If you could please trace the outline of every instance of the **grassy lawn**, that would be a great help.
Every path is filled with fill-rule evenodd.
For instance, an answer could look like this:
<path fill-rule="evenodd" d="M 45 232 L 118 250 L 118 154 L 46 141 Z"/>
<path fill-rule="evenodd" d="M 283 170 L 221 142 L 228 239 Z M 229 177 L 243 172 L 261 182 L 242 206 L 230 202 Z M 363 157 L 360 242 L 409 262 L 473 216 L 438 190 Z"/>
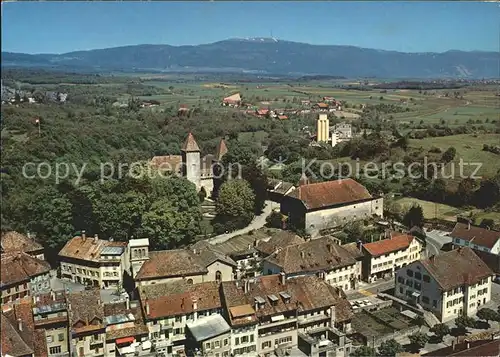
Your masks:
<path fill-rule="evenodd" d="M 448 205 L 436 203 L 408 197 L 404 197 L 397 200 L 396 202 L 399 203 L 403 207 L 410 207 L 414 204 L 418 204 L 422 207 L 425 219 L 432 219 L 436 218 L 444 220 L 452 221 L 456 220 L 457 215 L 463 213 L 460 209 Z"/>
<path fill-rule="evenodd" d="M 483 219 L 492 219 L 495 223 L 495 224 L 498 228 L 500 225 L 500 212 L 492 212 L 494 211 L 488 212 L 484 212 L 478 211 L 480 212 L 475 213 L 473 217 L 474 217 L 474 224 L 480 224 Z"/>
<path fill-rule="evenodd" d="M 410 146 L 414 148 L 421 148 L 424 150 L 428 150 L 432 147 L 440 148 L 444 153 L 449 147 L 453 147 L 458 151 L 454 160 L 455 166 L 455 174 L 459 175 L 459 168 L 458 164 L 461 157 L 465 163 L 473 163 L 482 164 L 478 174 L 482 176 L 489 177 L 494 176 L 500 168 L 500 156 L 483 150 L 483 144 L 496 145 L 500 142 L 500 134 L 483 134 L 479 135 L 467 134 L 462 135 L 458 135 L 410 140 Z M 475 166 L 466 165 L 463 170 L 465 174 L 472 174 L 474 170 Z M 447 173 L 451 172 L 448 169 Z"/>

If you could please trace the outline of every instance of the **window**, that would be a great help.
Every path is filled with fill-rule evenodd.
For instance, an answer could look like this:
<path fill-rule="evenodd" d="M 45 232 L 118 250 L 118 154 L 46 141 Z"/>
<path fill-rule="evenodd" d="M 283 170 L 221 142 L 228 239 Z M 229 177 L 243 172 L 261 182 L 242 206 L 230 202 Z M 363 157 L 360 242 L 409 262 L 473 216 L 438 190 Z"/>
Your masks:
<path fill-rule="evenodd" d="M 236 337 L 235 340 L 235 345 L 239 345 L 240 343 L 240 341 L 239 337 Z"/>
<path fill-rule="evenodd" d="M 418 290 L 421 290 L 421 283 L 415 282 L 414 284 L 414 288 Z"/>
<path fill-rule="evenodd" d="M 205 348 L 206 350 L 210 350 L 210 342 L 206 342 L 208 343 L 205 343 Z"/>
<path fill-rule="evenodd" d="M 50 336 L 50 335 L 46 337 L 47 343 L 52 343 L 53 341 L 53 336 Z"/>
<path fill-rule="evenodd" d="M 220 340 L 216 340 L 215 342 L 214 340 L 214 344 L 215 348 L 219 348 L 220 346 Z"/>
<path fill-rule="evenodd" d="M 404 291 L 403 287 L 399 287 L 399 291 L 402 295 L 404 292 Z"/>
<path fill-rule="evenodd" d="M 459 243 L 460 241 L 460 239 L 459 238 L 455 238 L 455 243 Z"/>
<path fill-rule="evenodd" d="M 191 284 L 189 285 L 193 284 L 193 279 L 188 279 L 187 282 L 187 284 Z"/>
<path fill-rule="evenodd" d="M 411 269 L 407 269 L 407 274 L 409 277 L 413 277 L 413 271 Z"/>
<path fill-rule="evenodd" d="M 249 337 L 247 336 L 242 336 L 241 339 L 241 343 L 248 343 L 249 339 Z"/>
<path fill-rule="evenodd" d="M 424 274 L 423 277 L 423 281 L 428 283 L 430 282 L 430 278 L 429 276 Z"/>
<path fill-rule="evenodd" d="M 215 278 L 216 282 L 221 282 L 222 280 L 222 273 L 220 271 L 216 271 Z"/>
<path fill-rule="evenodd" d="M 182 316 L 176 316 L 175 318 L 175 322 L 181 322 L 182 320 Z"/>
<path fill-rule="evenodd" d="M 435 308 L 437 308 L 437 300 L 434 299 L 432 303 L 432 306 Z"/>
<path fill-rule="evenodd" d="M 228 339 L 224 339 L 223 344 L 225 346 L 229 345 L 228 344 Z"/>
<path fill-rule="evenodd" d="M 252 335 L 254 334 L 250 335 L 250 342 L 253 343 L 254 341 L 254 335 Z"/>
<path fill-rule="evenodd" d="M 415 278 L 419 280 L 423 279 L 422 278 L 422 276 L 420 272 L 415 272 Z"/>
<path fill-rule="evenodd" d="M 270 348 L 272 346 L 271 341 L 267 341 L 263 343 L 262 344 L 262 349 Z"/>
<path fill-rule="evenodd" d="M 429 302 L 429 298 L 427 296 L 423 296 L 422 298 L 422 302 L 426 304 L 430 303 Z"/>
<path fill-rule="evenodd" d="M 58 336 L 58 341 L 64 341 L 64 334 L 62 333 L 61 332 Z"/>
<path fill-rule="evenodd" d="M 51 355 L 52 354 L 56 354 L 61 353 L 61 346 L 57 346 L 53 347 L 50 347 L 49 351 Z"/>
<path fill-rule="evenodd" d="M 470 244 L 470 242 L 469 241 L 465 241 L 465 246 L 469 246 Z"/>
<path fill-rule="evenodd" d="M 399 275 L 397 279 L 398 283 L 404 283 L 404 278 L 400 276 Z"/>

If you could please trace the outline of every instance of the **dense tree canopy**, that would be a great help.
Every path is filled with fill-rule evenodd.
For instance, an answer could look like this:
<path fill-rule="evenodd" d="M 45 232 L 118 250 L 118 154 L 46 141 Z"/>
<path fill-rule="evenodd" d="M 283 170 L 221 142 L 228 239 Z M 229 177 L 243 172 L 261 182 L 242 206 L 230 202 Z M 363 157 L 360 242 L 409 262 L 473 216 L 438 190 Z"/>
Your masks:
<path fill-rule="evenodd" d="M 220 233 L 227 231 L 232 231 L 247 226 L 254 216 L 255 195 L 247 181 L 240 179 L 233 179 L 227 181 L 221 186 L 216 204 L 217 215 L 215 219 L 214 228 Z"/>

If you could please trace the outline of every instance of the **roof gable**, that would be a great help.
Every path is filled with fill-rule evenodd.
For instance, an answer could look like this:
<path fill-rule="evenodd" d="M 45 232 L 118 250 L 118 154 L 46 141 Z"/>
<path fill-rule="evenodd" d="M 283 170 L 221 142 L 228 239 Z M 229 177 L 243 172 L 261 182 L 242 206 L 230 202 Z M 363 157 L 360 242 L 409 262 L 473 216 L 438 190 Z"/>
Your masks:
<path fill-rule="evenodd" d="M 461 285 L 471 285 L 476 283 L 485 278 L 494 274 L 488 266 L 476 255 L 472 249 L 466 247 L 444 252 L 439 255 L 420 261 L 422 265 L 436 281 L 441 288 L 446 291 Z"/>
<path fill-rule="evenodd" d="M 324 182 L 302 185 L 298 187 L 287 196 L 292 197 L 302 201 L 306 209 L 315 209 L 338 205 L 344 205 L 373 198 L 364 186 L 352 179 L 342 179 L 340 180 L 336 180 Z"/>
<path fill-rule="evenodd" d="M 453 230 L 449 235 L 454 238 L 458 238 L 469 242 L 476 245 L 486 247 L 492 249 L 500 240 L 500 232 L 476 226 L 466 224 L 458 222 L 455 226 Z"/>
<path fill-rule="evenodd" d="M 181 148 L 182 151 L 189 152 L 198 152 L 201 150 L 200 149 L 192 133 L 190 132 L 187 137 L 186 140 Z"/>
<path fill-rule="evenodd" d="M 176 250 L 153 251 L 149 253 L 149 258 L 141 267 L 136 277 L 136 280 L 142 280 L 194 275 L 205 274 L 208 272 L 206 268 L 194 254 L 189 250 L 180 249 Z"/>
<path fill-rule="evenodd" d="M 280 267 L 287 274 L 291 274 L 305 272 L 314 272 L 320 270 L 330 270 L 345 266 L 356 264 L 356 260 L 349 251 L 335 243 L 330 237 L 324 237 L 284 248 L 272 256 L 266 258 L 266 260 Z"/>
<path fill-rule="evenodd" d="M 364 250 L 374 257 L 382 255 L 404 249 L 407 249 L 410 245 L 414 238 L 413 236 L 405 234 L 398 234 L 393 232 L 391 234 L 391 238 L 389 238 L 378 241 L 365 244 L 362 246 Z"/>

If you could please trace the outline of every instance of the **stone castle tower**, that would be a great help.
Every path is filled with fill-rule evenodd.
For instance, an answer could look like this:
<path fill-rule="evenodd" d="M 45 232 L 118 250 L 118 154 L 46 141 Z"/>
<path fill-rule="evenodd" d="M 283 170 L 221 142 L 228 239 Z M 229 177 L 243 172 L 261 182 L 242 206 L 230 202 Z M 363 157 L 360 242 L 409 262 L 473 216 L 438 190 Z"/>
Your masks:
<path fill-rule="evenodd" d="M 182 175 L 187 179 L 192 182 L 196 185 L 197 190 L 200 190 L 201 186 L 201 155 L 199 147 L 194 138 L 190 132 L 184 144 L 181 149 L 182 163 Z"/>

